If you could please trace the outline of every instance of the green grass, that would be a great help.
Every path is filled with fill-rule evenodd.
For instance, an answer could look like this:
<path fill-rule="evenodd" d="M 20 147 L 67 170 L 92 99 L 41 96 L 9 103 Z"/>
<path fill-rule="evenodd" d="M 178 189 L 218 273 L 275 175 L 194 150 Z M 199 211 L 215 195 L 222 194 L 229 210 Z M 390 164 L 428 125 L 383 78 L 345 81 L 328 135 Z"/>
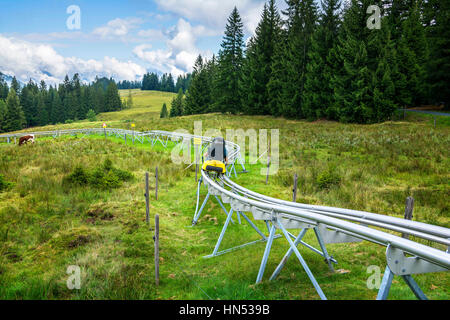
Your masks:
<path fill-rule="evenodd" d="M 105 142 L 102 136 L 80 137 L 38 138 L 36 144 L 19 148 L 13 145 L 0 144 L 0 174 L 10 186 L 0 193 L 0 298 L 9 299 L 319 299 L 297 259 L 291 258 L 277 281 L 271 283 L 267 280 L 287 249 L 287 242 L 281 239 L 275 240 L 263 283 L 254 286 L 264 248 L 263 243 L 211 259 L 201 258 L 211 253 L 225 220 L 225 215 L 215 201 L 209 201 L 198 226 L 189 228 L 195 208 L 195 169 L 170 162 L 170 152 L 159 145 L 124 144 L 122 139 L 110 138 Z M 108 127 L 128 128 L 131 122 L 136 122 L 136 130 L 157 129 L 170 131 L 183 128 L 193 133 L 193 122 L 203 120 L 203 128 L 280 129 L 280 171 L 265 184 L 265 176 L 259 173 L 267 159 L 256 165 L 246 165 L 250 173 L 238 175 L 237 182 L 255 191 L 286 200 L 291 199 L 293 175 L 297 173 L 299 177 L 298 201 L 370 211 L 402 218 L 406 196 L 415 197 L 414 220 L 450 227 L 448 199 L 449 191 L 449 126 L 444 122 L 435 128 L 429 120 L 408 116 L 406 120 L 366 126 L 321 122 L 293 121 L 268 117 L 209 115 L 160 120 L 158 106 L 165 93 L 149 93 L 158 97 L 142 97 L 145 103 L 132 109 L 113 114 L 100 115 L 98 122 L 84 122 L 35 129 L 98 127 L 107 119 Z M 367 266 L 376 265 L 385 271 L 385 248 L 371 243 L 329 245 L 328 250 L 339 262 L 336 268 L 351 272 L 331 274 L 322 258 L 302 246 L 300 251 L 329 299 L 375 299 L 377 291 L 367 289 Z M 136 179 L 124 182 L 119 188 L 107 190 L 89 186 L 63 188 L 63 179 L 81 165 L 91 172 L 106 160 L 110 159 L 114 167 L 131 172 Z M 154 287 L 153 232 L 145 225 L 144 171 L 150 171 L 151 220 L 158 213 L 161 218 L 161 285 Z M 447 272 L 414 276 L 430 299 L 449 299 L 450 277 Z M 230 225 L 221 248 L 230 247 L 259 238 L 249 225 Z M 68 265 L 80 265 L 82 272 L 81 290 L 69 291 L 66 286 Z M 399 277 L 395 277 L 389 299 L 414 299 L 413 295 Z M 159 170 L 159 200 L 154 198 L 154 169 L 157 165 Z M 304 239 L 318 248 L 313 231 L 309 231 Z M 202 199 L 207 191 L 202 187 Z"/>

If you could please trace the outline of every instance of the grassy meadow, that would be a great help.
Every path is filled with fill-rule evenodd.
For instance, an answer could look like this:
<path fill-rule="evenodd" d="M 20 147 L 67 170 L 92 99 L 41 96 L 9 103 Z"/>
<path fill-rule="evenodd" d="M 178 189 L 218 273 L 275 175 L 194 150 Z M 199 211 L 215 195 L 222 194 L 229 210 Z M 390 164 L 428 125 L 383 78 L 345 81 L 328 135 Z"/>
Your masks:
<path fill-rule="evenodd" d="M 36 144 L 19 148 L 12 144 L 0 143 L 0 173 L 8 184 L 0 193 L 0 299 L 319 299 L 297 259 L 291 258 L 277 280 L 272 282 L 267 281 L 289 246 L 283 239 L 275 240 L 262 284 L 254 285 L 265 245 L 261 243 L 212 259 L 202 258 L 212 252 L 226 217 L 217 202 L 210 200 L 197 226 L 189 228 L 196 205 L 195 168 L 171 163 L 169 151 L 158 145 L 124 144 L 123 140 L 115 138 L 72 136 L 57 138 L 38 138 Z M 83 122 L 27 130 L 32 131 L 68 128 L 99 127 L 105 121 L 109 127 L 130 128 L 131 123 L 136 123 L 136 130 L 156 129 L 169 131 L 183 129 L 193 132 L 194 121 L 202 121 L 203 129 L 280 129 L 280 170 L 265 183 L 266 177 L 259 173 L 267 161 L 264 156 L 258 164 L 246 165 L 249 173 L 239 175 L 235 181 L 255 191 L 287 200 L 292 198 L 293 175 L 297 173 L 299 177 L 297 201 L 362 210 L 402 217 L 407 196 L 415 197 L 414 220 L 450 227 L 450 209 L 448 199 L 450 192 L 450 123 L 446 118 L 437 117 L 436 128 L 432 117 L 407 114 L 406 119 L 372 125 L 353 125 L 324 121 L 310 122 L 258 116 L 235 116 L 214 114 L 166 119 L 158 119 L 163 101 L 170 105 L 173 94 L 132 90 L 134 107 L 123 111 L 99 115 L 96 122 Z M 385 272 L 385 248 L 366 242 L 328 245 L 327 250 L 338 262 L 336 274 L 330 273 L 322 258 L 303 246 L 300 250 L 328 299 L 375 299 L 378 290 L 367 289 L 368 266 L 375 265 Z M 106 161 L 110 160 L 114 167 L 131 173 L 133 178 L 114 188 L 66 184 L 64 179 L 80 165 L 91 172 Z M 419 275 L 414 277 L 429 299 L 449 299 L 450 274 L 445 273 Z M 223 249 L 260 238 L 244 221 L 240 226 L 235 218 L 235 224 L 230 225 L 222 245 Z M 155 213 L 160 215 L 161 234 L 160 265 L 161 279 L 159 288 L 154 285 L 153 220 Z M 400 277 L 395 277 L 388 299 L 415 299 L 414 295 Z M 66 268 L 71 265 L 81 266 L 81 290 L 68 290 Z M 151 227 L 145 224 L 144 171 L 150 171 L 150 203 Z M 154 174 L 156 165 L 159 170 L 159 200 L 154 197 Z M 313 231 L 309 231 L 303 239 L 318 248 Z M 128 90 L 122 90 L 122 97 L 128 97 Z M 202 199 L 207 193 L 202 187 Z"/>

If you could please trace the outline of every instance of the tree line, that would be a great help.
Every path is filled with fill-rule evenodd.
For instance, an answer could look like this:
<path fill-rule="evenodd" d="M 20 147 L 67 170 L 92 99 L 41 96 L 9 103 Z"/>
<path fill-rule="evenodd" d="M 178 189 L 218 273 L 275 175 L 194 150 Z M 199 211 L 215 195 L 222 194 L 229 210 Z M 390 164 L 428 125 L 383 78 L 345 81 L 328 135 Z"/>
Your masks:
<path fill-rule="evenodd" d="M 142 82 L 141 90 L 152 90 L 159 91 L 172 92 L 176 93 L 181 89 L 185 92 L 187 91 L 190 85 L 191 79 L 191 74 L 179 75 L 175 84 L 174 78 L 171 73 L 164 74 L 160 77 L 155 73 L 148 73 L 144 75 Z"/>
<path fill-rule="evenodd" d="M 141 89 L 142 87 L 142 82 L 140 81 L 136 81 L 122 80 L 124 81 L 119 81 L 117 84 L 117 86 L 119 90 L 128 89 Z"/>
<path fill-rule="evenodd" d="M 90 118 L 101 112 L 105 112 L 118 111 L 125 107 L 121 100 L 117 86 L 113 79 L 101 78 L 96 77 L 95 81 L 89 84 L 82 84 L 78 74 L 75 74 L 71 80 L 66 74 L 65 81 L 57 86 L 47 86 L 45 82 L 41 81 L 39 85 L 31 80 L 22 87 L 14 76 L 10 89 L 6 82 L 0 74 L 0 132 L 6 132 L 20 130 L 27 127 L 40 126 L 51 124 L 63 123 Z"/>
<path fill-rule="evenodd" d="M 182 90 L 173 101 L 170 113 L 161 111 L 161 116 L 173 116 L 217 112 L 238 114 L 282 116 L 288 118 L 315 120 L 325 119 L 357 123 L 373 123 L 390 120 L 399 108 L 429 104 L 448 104 L 450 95 L 449 89 L 450 57 L 448 53 L 450 37 L 448 29 L 450 12 L 449 1 L 427 0 L 351 0 L 342 4 L 340 0 L 322 0 L 320 9 L 314 0 L 285 0 L 288 8 L 280 13 L 273 0 L 269 0 L 265 5 L 254 36 L 245 44 L 244 40 L 243 23 L 236 7 L 229 16 L 218 56 L 206 61 L 201 55 L 196 60 L 190 86 L 184 96 Z M 369 28 L 367 8 L 371 5 L 377 5 L 381 10 L 380 28 Z"/>

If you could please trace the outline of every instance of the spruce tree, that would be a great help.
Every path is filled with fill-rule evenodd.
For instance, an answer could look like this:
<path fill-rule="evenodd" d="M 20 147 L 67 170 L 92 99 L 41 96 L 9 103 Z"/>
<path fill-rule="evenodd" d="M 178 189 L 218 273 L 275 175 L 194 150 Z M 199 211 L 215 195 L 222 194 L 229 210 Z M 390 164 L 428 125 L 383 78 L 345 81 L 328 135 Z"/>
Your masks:
<path fill-rule="evenodd" d="M 6 102 L 7 110 L 4 122 L 4 130 L 8 132 L 11 131 L 15 131 L 23 129 L 26 123 L 24 114 L 20 105 L 19 99 L 13 86 L 9 91 L 8 96 Z"/>
<path fill-rule="evenodd" d="M 401 23 L 401 35 L 397 47 L 398 62 L 399 72 L 404 75 L 406 82 L 398 96 L 403 97 L 402 101 L 397 102 L 403 106 L 416 106 L 425 102 L 428 95 L 428 85 L 426 81 L 426 64 L 428 60 L 429 53 L 425 35 L 425 31 L 421 19 L 421 8 L 418 0 L 413 0 L 404 21 Z"/>
<path fill-rule="evenodd" d="M 241 100 L 242 94 L 242 78 L 243 48 L 244 44 L 243 37 L 243 24 L 239 13 L 236 7 L 235 7 L 228 19 L 224 36 L 219 54 L 218 70 L 216 83 L 217 93 L 215 109 L 224 113 L 228 112 L 235 114 L 242 110 L 242 105 Z"/>
<path fill-rule="evenodd" d="M 6 102 L 2 99 L 0 99 L 0 133 L 1 133 L 7 130 L 4 129 L 5 124 L 5 120 L 7 111 L 7 107 Z"/>
<path fill-rule="evenodd" d="M 177 95 L 172 101 L 170 113 L 170 117 L 175 117 L 182 116 L 184 113 L 184 104 L 183 97 L 184 95 L 182 89 L 180 89 Z"/>
<path fill-rule="evenodd" d="M 427 25 L 426 32 L 430 56 L 428 60 L 427 69 L 428 78 L 427 82 L 431 84 L 430 89 L 431 103 L 445 103 L 447 109 L 450 109 L 450 28 L 450 1 L 428 0 L 425 5 L 425 16 Z"/>
<path fill-rule="evenodd" d="M 311 40 L 316 27 L 317 15 L 317 7 L 314 0 L 288 0 L 288 18 L 287 25 L 289 26 L 284 68 L 286 73 L 285 83 L 283 85 L 282 102 L 282 114 L 287 117 L 296 118 L 303 118 L 302 105 L 302 97 L 304 89 L 305 76 L 309 59 L 308 55 L 311 47 Z"/>
<path fill-rule="evenodd" d="M 161 110 L 160 114 L 160 118 L 167 118 L 168 116 L 168 112 L 167 108 L 166 103 L 164 103 Z"/>
<path fill-rule="evenodd" d="M 45 99 L 44 92 L 40 92 L 36 97 L 37 111 L 38 112 L 37 123 L 40 126 L 44 126 L 48 124 L 49 120 L 47 109 L 45 103 Z"/>
<path fill-rule="evenodd" d="M 186 100 L 184 114 L 186 115 L 199 114 L 207 112 L 210 108 L 211 100 L 210 93 L 210 89 L 208 81 L 208 75 L 201 55 L 200 54 L 196 60 L 194 67 L 193 77 L 190 89 L 186 95 Z M 180 88 L 180 89 L 182 93 L 182 89 Z"/>
<path fill-rule="evenodd" d="M 336 48 L 332 52 L 335 67 L 331 83 L 334 89 L 334 104 L 332 109 L 338 119 L 343 122 L 370 123 L 389 119 L 396 107 L 393 93 L 395 89 L 393 79 L 396 72 L 396 53 L 392 45 L 390 38 L 389 26 L 386 19 L 382 18 L 380 30 L 367 28 L 366 24 L 367 20 L 366 11 L 368 6 L 374 4 L 373 1 L 365 0 L 361 1 L 353 0 L 345 12 L 342 27 Z"/>
<path fill-rule="evenodd" d="M 280 16 L 274 0 L 269 0 L 269 3 L 265 5 L 262 13 L 261 20 L 256 29 L 255 35 L 249 42 L 244 65 L 244 85 L 243 110 L 249 114 L 271 114 L 271 110 L 269 104 L 269 99 L 268 84 L 271 80 L 272 70 L 277 43 L 281 42 L 281 32 L 282 24 Z"/>
<path fill-rule="evenodd" d="M 3 75 L 0 71 L 0 100 L 6 100 L 8 93 L 9 90 L 8 85 L 4 79 L 3 76 Z"/>
<path fill-rule="evenodd" d="M 270 79 L 267 85 L 267 91 L 268 99 L 267 103 L 271 115 L 275 116 L 279 116 L 282 114 L 283 106 L 283 93 L 284 84 L 287 82 L 285 68 L 286 66 L 284 61 L 286 52 L 286 43 L 287 35 L 284 30 L 280 30 L 279 39 L 276 43 L 274 50 L 273 60 L 271 64 L 271 70 Z"/>
<path fill-rule="evenodd" d="M 132 93 L 130 89 L 128 93 L 127 106 L 128 108 L 132 108 L 134 104 L 133 102 Z"/>
<path fill-rule="evenodd" d="M 110 82 L 107 88 L 105 98 L 105 112 L 116 111 L 121 110 L 122 108 L 122 104 L 120 96 L 118 91 L 117 86 L 113 80 L 112 82 Z"/>
<path fill-rule="evenodd" d="M 64 123 L 65 119 L 65 116 L 63 106 L 59 94 L 57 90 L 56 89 L 52 98 L 52 111 L 50 117 L 51 121 L 53 124 L 60 123 Z"/>
<path fill-rule="evenodd" d="M 21 87 L 15 76 L 14 76 L 11 82 L 11 89 L 15 89 L 14 90 L 17 96 L 18 95 L 20 94 Z"/>
<path fill-rule="evenodd" d="M 330 81 L 333 74 L 333 65 L 332 61 L 328 56 L 335 46 L 340 23 L 339 14 L 339 9 L 342 3 L 338 0 L 322 0 L 322 12 L 319 25 L 313 36 L 311 43 L 311 49 L 308 56 L 309 60 L 305 77 L 305 83 L 304 92 L 302 96 L 302 105 L 303 115 L 310 120 L 328 116 L 327 110 L 333 103 L 333 89 L 330 85 Z"/>

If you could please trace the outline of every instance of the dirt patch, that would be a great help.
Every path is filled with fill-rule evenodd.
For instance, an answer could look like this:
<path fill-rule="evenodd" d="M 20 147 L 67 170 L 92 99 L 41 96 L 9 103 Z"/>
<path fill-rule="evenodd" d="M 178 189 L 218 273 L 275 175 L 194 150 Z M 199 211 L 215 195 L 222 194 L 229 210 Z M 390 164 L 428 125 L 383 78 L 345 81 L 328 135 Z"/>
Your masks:
<path fill-rule="evenodd" d="M 89 242 L 90 241 L 90 237 L 88 236 L 80 235 L 75 239 L 69 242 L 68 245 L 69 248 L 75 248 L 85 244 Z"/>
<path fill-rule="evenodd" d="M 106 209 L 102 207 L 98 206 L 94 207 L 91 207 L 86 213 L 86 214 L 89 218 L 87 220 L 88 223 L 96 223 L 94 222 L 98 220 L 107 221 L 111 221 L 114 219 L 114 215 Z"/>

